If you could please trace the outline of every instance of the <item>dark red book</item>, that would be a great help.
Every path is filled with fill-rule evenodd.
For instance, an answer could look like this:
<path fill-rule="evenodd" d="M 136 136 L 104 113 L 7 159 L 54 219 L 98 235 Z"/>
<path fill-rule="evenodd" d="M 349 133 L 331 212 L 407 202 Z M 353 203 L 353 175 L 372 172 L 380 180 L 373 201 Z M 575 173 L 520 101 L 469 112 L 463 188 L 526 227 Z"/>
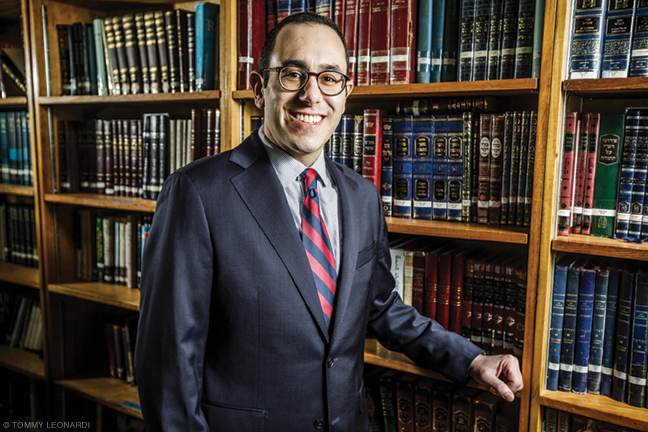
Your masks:
<path fill-rule="evenodd" d="M 372 32 L 371 39 L 371 46 L 370 55 L 371 59 L 370 72 L 370 85 L 389 84 L 390 66 L 389 62 L 390 42 L 391 0 L 375 0 L 372 6 L 372 28 L 381 29 L 381 31 Z"/>
<path fill-rule="evenodd" d="M 415 44 L 417 37 L 416 25 L 417 21 L 417 0 L 392 0 L 391 5 L 390 55 L 390 60 L 389 71 L 390 75 L 389 80 L 389 84 L 408 84 L 414 82 L 416 49 Z"/>
<path fill-rule="evenodd" d="M 243 0 L 238 3 L 238 66 L 237 89 L 241 90 L 250 89 L 249 76 L 253 70 L 258 70 L 258 60 L 266 34 L 267 23 L 266 14 L 266 0 Z"/>
<path fill-rule="evenodd" d="M 413 250 L 413 260 L 412 305 L 422 316 L 424 312 L 423 308 L 424 298 L 425 276 L 426 254 L 424 250 Z"/>
<path fill-rule="evenodd" d="M 449 325 L 448 329 L 458 334 L 461 334 L 462 318 L 462 312 L 463 290 L 464 282 L 465 260 L 465 253 L 458 253 L 452 257 L 450 292 L 450 310 Z"/>
<path fill-rule="evenodd" d="M 346 0 L 333 0 L 333 15 L 332 19 L 340 29 L 345 29 L 345 12 Z"/>
<path fill-rule="evenodd" d="M 437 293 L 436 316 L 436 321 L 447 329 L 449 328 L 450 318 L 450 297 L 451 275 L 451 267 L 454 250 L 443 252 L 439 257 L 437 272 Z"/>
<path fill-rule="evenodd" d="M 477 218 L 477 222 L 483 224 L 487 224 L 489 219 L 488 208 L 490 193 L 490 171 L 492 122 L 494 115 L 490 114 L 480 114 L 479 133 L 478 156 L 478 195 Z"/>
<path fill-rule="evenodd" d="M 489 353 L 492 353 L 493 333 L 493 310 L 494 312 L 493 303 L 494 284 L 495 272 L 494 274 L 495 260 L 493 257 L 488 257 L 484 269 L 484 281 L 482 299 L 483 303 L 482 326 L 482 343 L 481 347 Z"/>
<path fill-rule="evenodd" d="M 415 385 L 414 399 L 415 425 L 415 432 L 428 432 L 432 431 L 432 405 L 434 388 L 438 385 L 436 382 L 427 378 L 422 378 Z"/>
<path fill-rule="evenodd" d="M 437 292 L 438 290 L 438 272 L 437 274 L 439 255 L 442 251 L 442 247 L 437 249 L 426 252 L 425 276 L 424 295 L 424 300 L 423 315 L 432 319 L 436 319 Z"/>
<path fill-rule="evenodd" d="M 486 391 L 484 391 L 475 398 L 473 405 L 474 413 L 474 430 L 482 432 L 495 432 L 496 412 L 501 398 Z"/>
<path fill-rule="evenodd" d="M 351 79 L 351 81 L 355 83 L 356 72 L 357 68 L 358 31 L 359 11 L 360 0 L 345 0 L 344 34 L 347 45 L 349 58 L 349 65 L 347 74 Z"/>
<path fill-rule="evenodd" d="M 452 411 L 453 431 L 458 432 L 466 432 L 473 431 L 474 424 L 473 417 L 473 401 L 482 390 L 467 387 L 453 394 Z"/>
<path fill-rule="evenodd" d="M 514 339 L 516 323 L 516 310 L 515 312 L 517 297 L 517 278 L 515 272 L 515 262 L 507 262 L 504 268 L 504 283 L 505 287 L 504 298 L 504 314 L 503 337 L 503 353 L 508 354 L 514 354 Z"/>
<path fill-rule="evenodd" d="M 370 85 L 370 79 L 371 52 L 372 16 L 372 0 L 359 0 L 358 17 L 358 36 L 357 45 L 358 53 L 357 62 L 356 81 L 357 85 Z"/>
<path fill-rule="evenodd" d="M 448 432 L 452 431 L 452 399 L 454 384 L 447 382 L 440 382 L 435 388 L 433 393 L 432 410 L 432 431 L 437 432 Z"/>
<path fill-rule="evenodd" d="M 472 307 L 474 266 L 475 257 L 471 254 L 466 257 L 464 264 L 464 283 L 462 297 L 462 312 L 461 335 L 470 341 L 471 333 L 471 329 Z"/>
<path fill-rule="evenodd" d="M 493 293 L 493 309 L 492 316 L 493 334 L 491 354 L 503 354 L 504 308 L 505 286 L 505 263 L 508 258 L 504 258 L 499 260 L 495 261 L 494 266 Z"/>
<path fill-rule="evenodd" d="M 484 261 L 485 257 L 483 255 L 474 261 L 473 276 L 472 316 L 471 317 L 471 341 L 482 348 L 482 335 L 483 313 L 484 306 L 483 299 L 484 284 L 485 268 L 486 262 Z"/>
<path fill-rule="evenodd" d="M 527 280 L 527 274 L 526 261 L 522 260 L 518 260 L 515 271 L 517 284 L 516 303 L 516 323 L 514 339 L 514 354 L 520 361 L 522 360 L 523 348 L 525 337 L 525 320 L 526 302 Z"/>
<path fill-rule="evenodd" d="M 386 112 L 378 109 L 365 109 L 363 123 L 364 130 L 363 137 L 363 156 L 362 175 L 374 183 L 380 192 L 381 188 L 382 160 L 382 119 Z"/>
<path fill-rule="evenodd" d="M 414 427 L 414 386 L 415 382 L 419 377 L 415 375 L 406 374 L 398 378 L 396 385 L 396 412 L 399 432 L 415 432 Z"/>

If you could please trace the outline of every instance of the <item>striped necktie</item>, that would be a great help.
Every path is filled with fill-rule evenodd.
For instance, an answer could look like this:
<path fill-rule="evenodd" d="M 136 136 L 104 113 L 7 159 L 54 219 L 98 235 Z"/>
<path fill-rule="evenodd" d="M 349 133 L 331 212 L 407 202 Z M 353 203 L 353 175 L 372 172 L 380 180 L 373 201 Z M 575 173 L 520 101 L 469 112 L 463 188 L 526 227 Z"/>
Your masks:
<path fill-rule="evenodd" d="M 317 187 L 317 171 L 308 167 L 301 175 L 304 180 L 305 195 L 302 210 L 302 240 L 314 277 L 327 328 L 329 328 L 332 315 L 334 299 L 336 288 L 337 274 L 335 261 L 328 233 L 321 217 Z"/>

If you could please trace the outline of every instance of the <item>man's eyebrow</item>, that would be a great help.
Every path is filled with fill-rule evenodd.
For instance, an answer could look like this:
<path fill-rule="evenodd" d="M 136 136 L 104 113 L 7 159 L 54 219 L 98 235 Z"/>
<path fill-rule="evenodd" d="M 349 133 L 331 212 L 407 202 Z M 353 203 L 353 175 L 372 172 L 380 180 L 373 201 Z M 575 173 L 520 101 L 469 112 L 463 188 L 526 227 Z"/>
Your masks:
<path fill-rule="evenodd" d="M 290 59 L 283 62 L 281 67 L 292 66 L 299 67 L 303 69 L 308 70 L 306 63 L 300 60 L 294 59 Z M 327 71 L 337 71 L 341 72 L 341 68 L 338 65 L 330 63 L 319 64 L 319 70 L 322 71 L 326 70 Z"/>

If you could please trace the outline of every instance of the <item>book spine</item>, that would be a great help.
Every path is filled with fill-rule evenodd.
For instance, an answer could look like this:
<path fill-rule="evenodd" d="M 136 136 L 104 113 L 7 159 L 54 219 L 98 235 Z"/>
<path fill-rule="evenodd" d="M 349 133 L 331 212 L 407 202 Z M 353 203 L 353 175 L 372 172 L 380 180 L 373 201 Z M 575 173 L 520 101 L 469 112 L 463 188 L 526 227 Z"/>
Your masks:
<path fill-rule="evenodd" d="M 629 232 L 630 218 L 630 207 L 632 200 L 632 193 L 639 132 L 640 110 L 636 109 L 626 109 L 624 134 L 617 199 L 616 223 L 615 234 L 617 238 L 626 238 Z"/>
<path fill-rule="evenodd" d="M 536 0 L 535 15 L 534 29 L 533 48 L 532 61 L 531 78 L 539 78 L 540 74 L 541 66 L 543 42 L 545 6 L 545 0 Z"/>
<path fill-rule="evenodd" d="M 592 317 L 595 287 L 596 271 L 592 269 L 587 269 L 583 268 L 581 272 L 578 305 L 578 314 L 576 334 L 576 341 L 574 355 L 574 368 L 572 380 L 572 392 L 579 394 L 584 394 L 587 390 L 587 383 L 588 369 L 591 341 Z"/>
<path fill-rule="evenodd" d="M 340 163 L 352 169 L 353 169 L 353 162 L 352 158 L 353 154 L 354 138 L 353 132 L 354 128 L 354 116 L 349 114 L 344 114 L 341 119 L 342 128 L 341 131 L 341 146 Z"/>
<path fill-rule="evenodd" d="M 499 79 L 509 79 L 514 78 L 515 70 L 515 53 L 517 41 L 518 15 L 519 4 L 517 0 L 504 0 L 504 9 L 502 25 L 502 29 L 501 44 L 502 44 L 500 62 L 500 70 Z"/>
<path fill-rule="evenodd" d="M 474 45 L 475 15 L 475 5 L 478 0 L 461 0 L 461 25 L 459 45 L 459 65 L 457 77 L 457 81 L 471 81 L 473 74 Z"/>
<path fill-rule="evenodd" d="M 432 18 L 430 72 L 430 80 L 427 82 L 441 82 L 441 77 L 443 60 L 444 40 L 445 19 L 446 7 L 446 0 L 433 0 Z"/>
<path fill-rule="evenodd" d="M 450 319 L 450 299 L 451 277 L 451 273 L 452 255 L 448 251 L 439 256 L 437 271 L 438 282 L 437 287 L 437 293 L 436 316 L 435 320 L 446 329 L 449 329 Z"/>
<path fill-rule="evenodd" d="M 353 139 L 351 161 L 351 165 L 352 169 L 362 175 L 362 166 L 363 162 L 362 158 L 363 152 L 363 139 L 364 119 L 364 115 L 355 115 L 353 124 Z"/>
<path fill-rule="evenodd" d="M 484 268 L 484 281 L 482 299 L 483 303 L 482 328 L 482 343 L 481 348 L 487 351 L 487 353 L 492 354 L 493 345 L 494 327 L 493 317 L 494 307 L 494 281 L 495 277 L 494 273 L 495 263 L 489 259 Z"/>
<path fill-rule="evenodd" d="M 528 175 L 527 170 L 528 164 L 529 148 L 531 124 L 531 112 L 524 111 L 522 114 L 520 149 L 520 155 L 518 179 L 515 226 L 523 226 L 524 216 L 525 194 L 525 187 Z"/>
<path fill-rule="evenodd" d="M 613 365 L 613 358 L 615 343 L 615 328 L 619 283 L 621 270 L 617 268 L 611 268 L 609 276 L 608 289 L 606 303 L 606 312 L 604 332 L 604 340 L 603 353 L 601 365 L 601 377 L 600 394 L 607 396 L 611 396 Z"/>
<path fill-rule="evenodd" d="M 630 354 L 629 350 L 632 340 L 632 329 L 634 294 L 635 289 L 634 284 L 635 275 L 627 270 L 621 272 L 619 288 L 617 311 L 615 346 L 613 369 L 612 398 L 620 402 L 626 402 L 628 382 L 628 367 Z"/>
<path fill-rule="evenodd" d="M 237 49 L 238 47 L 237 60 L 238 68 L 237 85 L 237 89 L 242 90 L 251 89 L 249 78 L 254 60 L 252 57 L 252 28 L 253 17 L 252 0 L 238 1 L 238 31 L 237 29 L 238 40 Z M 202 27 L 199 25 L 199 29 Z"/>
<path fill-rule="evenodd" d="M 160 77 L 159 86 L 161 92 L 166 93 L 170 92 L 169 60 L 164 17 L 164 13 L 161 11 L 154 11 L 154 22 L 155 36 L 158 56 Z"/>
<path fill-rule="evenodd" d="M 138 120 L 129 120 L 129 143 L 130 151 L 129 149 L 130 161 L 130 181 L 127 185 L 128 192 L 128 196 L 133 197 L 137 196 L 137 192 L 139 181 L 138 159 L 139 155 L 138 146 Z"/>
<path fill-rule="evenodd" d="M 647 65 L 648 57 L 648 52 L 646 52 L 645 47 L 648 42 L 648 3 L 642 0 L 637 0 L 635 16 L 635 21 L 633 30 L 628 73 L 628 77 L 643 77 L 648 76 L 648 69 Z"/>
<path fill-rule="evenodd" d="M 648 170 L 648 111 L 640 110 L 639 131 L 638 135 L 632 189 L 632 197 L 630 207 L 630 219 L 627 239 L 631 240 L 637 240 L 641 237 L 642 216 L 644 212 L 645 201 L 646 181 Z"/>
<path fill-rule="evenodd" d="M 108 83 L 105 58 L 106 58 L 105 51 L 106 48 L 103 43 L 104 27 L 104 21 L 98 18 L 93 21 L 93 35 L 95 47 L 95 60 L 97 67 L 97 94 L 100 96 L 104 96 L 109 94 L 109 87 Z"/>
<path fill-rule="evenodd" d="M 504 115 L 504 127 L 502 143 L 502 160 L 501 183 L 501 202 L 500 217 L 499 221 L 500 225 L 508 225 L 509 207 L 510 183 L 511 162 L 513 133 L 513 123 L 514 119 L 512 111 L 507 111 Z"/>
<path fill-rule="evenodd" d="M 587 392 L 593 394 L 600 394 L 601 374 L 601 369 L 604 347 L 606 311 L 610 269 L 605 268 L 597 269 L 595 284 L 594 299 L 592 317 L 592 323 L 590 351 L 588 366 L 587 385 Z"/>
<path fill-rule="evenodd" d="M 575 160 L 574 182 L 573 186 L 574 194 L 572 198 L 573 205 L 572 210 L 572 220 L 571 227 L 572 233 L 580 234 L 582 227 L 582 215 L 586 177 L 588 158 L 590 120 L 590 113 L 583 113 L 581 116 L 577 144 L 577 156 Z"/>
<path fill-rule="evenodd" d="M 113 164 L 113 143 L 112 126 L 110 120 L 103 120 L 103 140 L 104 146 L 103 150 L 104 158 L 104 169 L 103 167 L 105 186 L 104 193 L 107 195 L 115 195 L 114 185 Z"/>
<path fill-rule="evenodd" d="M 389 84 L 409 84 L 414 82 L 415 53 L 416 33 L 416 0 L 391 0 L 391 16 L 390 21 L 391 25 L 390 38 L 389 65 Z"/>
<path fill-rule="evenodd" d="M 154 12 L 146 12 L 144 15 L 144 21 L 145 35 L 149 73 L 150 92 L 157 95 L 161 90 L 160 64 L 158 57 Z"/>
<path fill-rule="evenodd" d="M 525 330 L 525 321 L 527 298 L 527 275 L 526 265 L 518 264 L 515 270 L 516 290 L 516 304 L 515 308 L 516 318 L 516 324 L 514 336 L 514 350 L 513 354 L 521 361 L 523 353 Z"/>
<path fill-rule="evenodd" d="M 505 122 L 505 116 L 502 114 L 496 114 L 492 116 L 491 133 L 491 145 L 489 183 L 488 208 L 487 210 L 488 214 L 487 218 L 488 224 L 498 225 L 500 220 L 502 184 L 501 180 L 503 168 L 503 146 Z"/>
<path fill-rule="evenodd" d="M 568 236 L 571 232 L 572 198 L 573 185 L 575 169 L 574 167 L 575 157 L 575 153 L 579 124 L 579 114 L 576 112 L 570 112 L 565 115 L 565 120 L 563 140 L 563 160 L 561 174 L 560 201 L 558 213 L 558 235 L 564 236 Z"/>
<path fill-rule="evenodd" d="M 448 136 L 448 115 L 438 115 L 434 117 L 433 145 L 434 147 L 432 158 L 433 168 L 432 180 L 433 184 L 432 189 L 433 189 L 432 220 L 447 220 L 448 176 L 448 163 L 449 159 Z"/>
<path fill-rule="evenodd" d="M 547 382 L 546 386 L 547 390 L 558 390 L 558 384 L 560 365 L 561 344 L 563 335 L 563 325 L 568 266 L 556 264 L 553 286 L 551 318 L 550 325 L 549 347 L 547 377 Z"/>
<path fill-rule="evenodd" d="M 358 43 L 357 72 L 357 85 L 370 85 L 371 50 L 372 28 L 372 0 L 359 0 L 358 21 Z"/>
<path fill-rule="evenodd" d="M 69 33 L 71 30 L 71 26 L 58 24 L 56 25 L 58 40 L 58 44 L 60 60 L 60 65 L 61 87 L 63 95 L 71 95 L 71 81 L 70 48 L 70 38 Z"/>
<path fill-rule="evenodd" d="M 473 35 L 473 68 L 472 81 L 483 80 L 487 79 L 488 61 L 489 36 L 490 20 L 490 13 L 491 5 L 489 0 L 475 0 L 473 23 L 474 28 Z"/>
<path fill-rule="evenodd" d="M 134 15 L 135 31 L 135 41 L 139 55 L 140 67 L 140 72 L 139 77 L 141 80 L 142 85 L 141 89 L 144 94 L 151 93 L 150 88 L 150 83 L 149 79 L 150 77 L 148 55 L 146 41 L 146 33 L 144 21 L 144 13 L 138 13 Z"/>
<path fill-rule="evenodd" d="M 490 2 L 488 39 L 488 46 L 486 80 L 494 80 L 499 79 L 499 69 L 501 58 L 501 45 L 503 22 L 504 0 L 494 0 Z"/>
<path fill-rule="evenodd" d="M 412 306 L 416 309 L 419 314 L 423 315 L 424 311 L 424 301 L 425 279 L 425 266 L 426 256 L 425 251 L 417 250 L 413 250 L 412 269 L 413 273 L 412 282 Z"/>
<path fill-rule="evenodd" d="M 472 306 L 474 279 L 474 260 L 471 256 L 466 257 L 463 272 L 463 289 L 462 302 L 461 335 L 468 340 L 470 341 L 471 331 Z"/>
<path fill-rule="evenodd" d="M 423 315 L 431 319 L 436 319 L 437 289 L 438 291 L 438 253 L 431 251 L 427 251 L 425 257 L 425 275 L 424 292 Z"/>
<path fill-rule="evenodd" d="M 466 223 L 471 222 L 472 218 L 471 209 L 472 211 L 471 194 L 472 177 L 473 143 L 473 112 L 463 112 L 463 156 L 462 179 L 462 212 L 461 221 Z"/>
<path fill-rule="evenodd" d="M 129 94 L 131 90 L 128 70 L 129 72 L 128 58 L 124 39 L 123 24 L 122 17 L 114 17 L 112 20 L 116 54 L 117 53 L 119 69 L 119 81 L 122 94 Z"/>
<path fill-rule="evenodd" d="M 515 354 L 515 332 L 517 316 L 516 310 L 517 294 L 517 280 L 513 263 L 508 263 L 504 268 L 505 280 L 504 307 L 504 326 L 503 331 L 504 335 L 503 346 L 503 352 L 506 354 Z"/>
<path fill-rule="evenodd" d="M 432 431 L 444 431 L 448 432 L 452 430 L 452 393 L 451 391 L 439 389 L 438 387 L 433 391 L 432 412 Z"/>
<path fill-rule="evenodd" d="M 164 14 L 164 19 L 165 33 L 167 44 L 168 68 L 170 91 L 171 93 L 180 92 L 179 61 L 179 56 L 177 32 L 178 32 L 177 21 L 175 15 L 175 11 L 166 11 Z"/>
<path fill-rule="evenodd" d="M 457 55 L 459 51 L 459 33 L 456 27 L 456 23 L 461 22 L 461 10 L 459 1 L 446 1 L 445 17 L 443 33 L 443 45 L 441 71 L 441 82 L 446 82 L 457 81 Z"/>
<path fill-rule="evenodd" d="M 588 141 L 587 156 L 587 164 L 583 203 L 583 209 L 581 229 L 581 234 L 588 235 L 591 233 L 592 221 L 593 191 L 594 191 L 596 168 L 597 152 L 597 147 L 599 135 L 600 119 L 600 113 L 590 113 Z"/>
<path fill-rule="evenodd" d="M 288 17 L 291 13 L 291 0 L 277 0 L 276 5 L 277 23 L 280 23 L 284 18 Z M 338 4 L 344 4 L 343 0 L 335 0 L 335 6 L 336 4 L 335 10 L 336 12 L 341 9 L 338 8 Z M 339 26 L 342 22 L 342 20 L 339 24 L 337 20 L 335 21 L 339 28 L 344 28 Z"/>
<path fill-rule="evenodd" d="M 483 298 L 485 274 L 485 262 L 480 259 L 474 261 L 473 280 L 472 313 L 471 322 L 471 332 L 470 341 L 482 348 L 482 336 L 483 314 L 484 307 Z"/>
<path fill-rule="evenodd" d="M 371 48 L 370 85 L 390 84 L 390 42 L 391 22 L 391 0 L 376 0 L 372 7 L 372 27 L 378 29 L 385 29 L 381 31 L 372 32 L 371 38 Z"/>
<path fill-rule="evenodd" d="M 362 174 L 365 178 L 369 179 L 376 186 L 379 191 L 381 190 L 381 183 L 382 143 L 382 139 L 383 117 L 386 113 L 382 110 L 376 109 L 364 109 L 364 136 Z"/>
<path fill-rule="evenodd" d="M 433 0 L 420 0 L 418 3 L 418 23 L 417 25 L 418 31 L 416 43 L 416 68 L 415 83 L 429 83 L 431 78 L 432 37 L 433 21 L 432 23 L 433 11 Z"/>
<path fill-rule="evenodd" d="M 570 392 L 572 388 L 572 381 L 577 322 L 578 308 L 578 296 L 580 281 L 580 268 L 573 263 L 568 270 L 563 323 L 563 332 L 561 346 L 559 380 L 558 390 Z"/>
<path fill-rule="evenodd" d="M 534 37 L 536 0 L 520 0 L 518 8 L 517 38 L 515 51 L 514 68 L 514 78 L 530 78 L 533 60 L 533 49 Z"/>
<path fill-rule="evenodd" d="M 103 124 L 103 120 L 99 119 L 94 119 L 95 129 L 95 146 L 96 156 L 95 160 L 96 166 L 96 192 L 100 194 L 105 194 L 105 166 L 104 143 Z"/>
<path fill-rule="evenodd" d="M 464 256 L 461 254 L 457 254 L 451 257 L 451 273 L 449 299 L 449 318 L 448 329 L 458 334 L 461 334 L 462 324 L 462 309 L 464 282 L 465 260 Z"/>
<path fill-rule="evenodd" d="M 382 132 L 382 152 L 381 175 L 381 197 L 383 205 L 383 212 L 386 217 L 391 217 L 393 213 L 393 144 L 393 116 L 383 116 Z"/>
<path fill-rule="evenodd" d="M 188 37 L 187 20 L 188 12 L 181 10 L 175 10 L 175 19 L 177 31 L 178 61 L 178 72 L 179 92 L 189 92 L 189 76 L 188 67 L 189 61 L 188 44 L 189 42 Z"/>
<path fill-rule="evenodd" d="M 358 48 L 358 20 L 360 0 L 345 0 L 345 19 L 344 36 L 347 43 L 347 48 L 349 58 L 347 76 L 348 74 L 352 82 L 356 83 Z"/>
<path fill-rule="evenodd" d="M 393 120 L 394 142 L 393 199 L 393 208 L 392 212 L 394 217 L 410 219 L 412 215 L 412 159 L 413 155 L 412 148 L 412 124 L 413 116 L 396 116 Z"/>
<path fill-rule="evenodd" d="M 142 92 L 142 71 L 141 62 L 139 56 L 139 48 L 137 44 L 135 20 L 133 14 L 127 14 L 122 17 L 122 22 L 124 38 L 124 43 L 127 56 L 128 72 L 130 87 L 131 94 L 137 94 Z"/>
<path fill-rule="evenodd" d="M 490 114 L 480 114 L 479 149 L 479 190 L 478 195 L 479 197 L 477 215 L 477 221 L 481 224 L 488 224 L 488 197 L 490 197 L 490 172 L 492 133 L 492 124 L 494 115 Z"/>
<path fill-rule="evenodd" d="M 632 335 L 631 344 L 628 348 L 630 351 L 630 363 L 628 377 L 628 404 L 637 407 L 646 407 L 646 380 L 647 372 L 646 345 L 648 338 L 648 273 L 640 271 L 636 274 L 634 302 L 632 320 Z"/>
<path fill-rule="evenodd" d="M 187 13 L 186 23 L 187 21 L 187 59 L 188 81 L 188 91 L 192 92 L 196 90 L 196 53 L 195 20 L 195 13 Z"/>
<path fill-rule="evenodd" d="M 601 69 L 601 78 L 624 78 L 628 76 L 628 72 L 630 57 L 633 28 L 635 21 L 635 1 L 629 2 L 619 2 L 609 1 L 602 36 L 603 49 Z"/>
<path fill-rule="evenodd" d="M 79 29 L 81 40 L 82 55 L 81 58 L 83 65 L 83 78 L 84 94 L 91 95 L 96 94 L 96 66 L 94 49 L 93 32 L 92 25 L 87 23 L 81 23 Z"/>
<path fill-rule="evenodd" d="M 508 225 L 516 225 L 517 209 L 517 195 L 519 176 L 519 169 L 521 157 L 522 127 L 523 113 L 515 111 L 513 115 L 513 134 L 511 150 L 511 164 L 509 185 L 510 189 L 509 194 L 509 204 Z"/>
<path fill-rule="evenodd" d="M 464 148 L 463 139 L 463 120 L 462 115 L 448 115 L 447 120 L 448 158 L 447 171 L 448 171 L 447 182 L 447 220 L 457 222 L 461 222 L 462 214 L 463 173 Z"/>
<path fill-rule="evenodd" d="M 413 188 L 412 219 L 432 220 L 432 199 L 431 195 L 432 185 L 432 172 L 433 168 L 432 159 L 432 148 L 434 133 L 434 118 L 431 116 L 413 116 L 412 120 L 413 140 L 414 149 L 412 161 L 412 178 Z"/>
<path fill-rule="evenodd" d="M 605 15 L 607 4 L 607 0 L 597 0 L 592 2 L 577 2 L 574 8 L 572 30 L 570 41 L 570 55 L 568 69 L 570 79 L 576 79 L 599 78 L 601 66 L 603 45 L 602 41 L 603 37 L 603 28 L 605 21 Z"/>

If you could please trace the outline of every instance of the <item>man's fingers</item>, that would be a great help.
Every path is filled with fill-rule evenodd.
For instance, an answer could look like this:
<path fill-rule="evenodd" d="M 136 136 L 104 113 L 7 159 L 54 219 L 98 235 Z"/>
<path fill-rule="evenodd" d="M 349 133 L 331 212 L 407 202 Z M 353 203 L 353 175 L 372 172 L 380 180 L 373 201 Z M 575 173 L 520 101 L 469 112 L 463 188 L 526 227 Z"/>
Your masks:
<path fill-rule="evenodd" d="M 494 379 L 490 384 L 492 389 L 490 389 L 493 394 L 498 395 L 507 401 L 512 402 L 515 398 L 514 392 L 511 390 L 507 384 L 495 377 L 493 377 Z"/>

